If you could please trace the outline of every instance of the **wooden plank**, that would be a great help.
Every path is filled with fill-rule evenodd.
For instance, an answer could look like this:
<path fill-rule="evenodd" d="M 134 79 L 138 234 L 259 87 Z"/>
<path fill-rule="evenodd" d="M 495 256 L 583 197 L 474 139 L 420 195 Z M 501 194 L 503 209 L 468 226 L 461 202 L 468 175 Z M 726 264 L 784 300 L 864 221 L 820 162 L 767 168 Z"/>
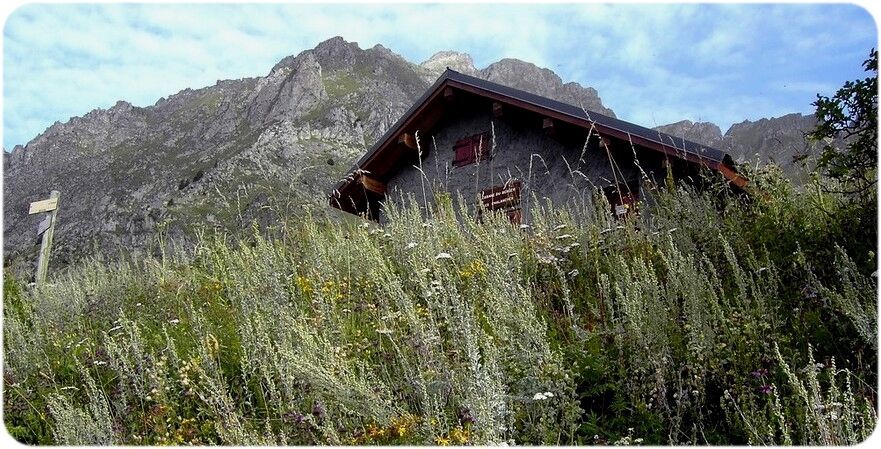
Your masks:
<path fill-rule="evenodd" d="M 47 216 L 38 224 L 37 235 L 38 236 L 40 236 L 49 228 L 51 220 L 51 216 Z"/>
<path fill-rule="evenodd" d="M 719 164 L 718 169 L 731 183 L 740 188 L 745 189 L 748 184 L 747 179 L 741 175 L 735 172 L 730 168 L 723 164 Z"/>
<path fill-rule="evenodd" d="M 445 87 L 443 91 L 443 95 L 446 101 L 447 100 L 452 100 L 454 97 L 454 90 L 450 87 Z"/>
<path fill-rule="evenodd" d="M 497 102 L 493 102 L 492 106 L 492 110 L 494 117 L 499 118 L 503 117 L 504 111 L 502 103 L 495 101 Z"/>
<path fill-rule="evenodd" d="M 51 211 L 57 209 L 58 198 L 53 198 L 51 197 L 48 199 L 34 202 L 30 203 L 29 210 L 29 214 L 34 214 Z"/>
<path fill-rule="evenodd" d="M 409 133 L 402 133 L 398 139 L 398 143 L 402 144 L 411 149 L 417 149 L 416 141 L 414 135 Z"/>
<path fill-rule="evenodd" d="M 379 180 L 370 176 L 362 174 L 359 178 L 359 182 L 363 185 L 363 187 L 367 190 L 378 194 L 385 195 L 386 191 L 386 184 Z"/>

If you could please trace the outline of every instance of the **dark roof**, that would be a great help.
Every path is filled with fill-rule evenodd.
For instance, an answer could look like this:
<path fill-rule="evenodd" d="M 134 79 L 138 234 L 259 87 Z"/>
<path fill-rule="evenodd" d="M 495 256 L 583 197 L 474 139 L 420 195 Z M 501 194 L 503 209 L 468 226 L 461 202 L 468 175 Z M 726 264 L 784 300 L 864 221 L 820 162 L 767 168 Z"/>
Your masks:
<path fill-rule="evenodd" d="M 440 79 L 450 79 L 482 89 L 532 104 L 577 118 L 594 122 L 600 125 L 633 135 L 687 152 L 699 157 L 722 163 L 728 155 L 722 151 L 694 142 L 667 134 L 582 108 L 527 92 L 502 85 L 447 69 Z"/>
<path fill-rule="evenodd" d="M 733 160 L 728 154 L 720 150 L 685 139 L 654 130 L 576 106 L 457 72 L 448 68 L 414 103 L 402 116 L 358 161 L 352 168 L 350 173 L 362 167 L 391 139 L 401 133 L 401 128 L 410 116 L 416 112 L 441 86 L 450 81 L 526 103 L 573 118 L 580 122 L 593 123 L 607 131 L 616 131 L 626 137 L 632 136 L 637 140 L 671 150 L 687 160 L 709 162 L 712 167 L 723 166 L 736 173 Z M 337 191 L 353 179 L 348 177 L 334 186 Z"/>

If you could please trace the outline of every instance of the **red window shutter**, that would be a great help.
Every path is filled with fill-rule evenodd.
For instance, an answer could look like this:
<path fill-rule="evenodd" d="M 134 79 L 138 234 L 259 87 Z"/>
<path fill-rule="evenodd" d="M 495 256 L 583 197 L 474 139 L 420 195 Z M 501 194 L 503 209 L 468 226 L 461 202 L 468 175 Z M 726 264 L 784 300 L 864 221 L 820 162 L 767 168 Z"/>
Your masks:
<path fill-rule="evenodd" d="M 491 144 L 489 134 L 486 132 L 466 137 L 459 140 L 454 144 L 455 157 L 452 166 L 459 167 L 471 164 L 480 161 L 491 159 Z"/>

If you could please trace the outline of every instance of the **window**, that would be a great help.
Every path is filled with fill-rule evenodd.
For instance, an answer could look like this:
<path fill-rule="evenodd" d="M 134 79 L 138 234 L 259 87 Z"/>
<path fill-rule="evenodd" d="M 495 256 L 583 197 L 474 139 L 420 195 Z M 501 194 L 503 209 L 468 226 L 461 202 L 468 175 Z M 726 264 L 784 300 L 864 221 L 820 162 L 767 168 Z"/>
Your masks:
<path fill-rule="evenodd" d="M 491 138 L 488 132 L 472 135 L 459 140 L 454 144 L 455 159 L 454 157 L 453 164 L 454 167 L 460 167 L 471 164 L 476 162 L 490 159 L 491 155 Z"/>
<path fill-rule="evenodd" d="M 481 195 L 482 208 L 489 211 L 493 211 L 505 214 L 512 223 L 519 224 L 522 218 L 520 204 L 521 182 L 518 180 L 512 180 L 500 186 L 495 186 L 489 189 L 482 190 Z"/>

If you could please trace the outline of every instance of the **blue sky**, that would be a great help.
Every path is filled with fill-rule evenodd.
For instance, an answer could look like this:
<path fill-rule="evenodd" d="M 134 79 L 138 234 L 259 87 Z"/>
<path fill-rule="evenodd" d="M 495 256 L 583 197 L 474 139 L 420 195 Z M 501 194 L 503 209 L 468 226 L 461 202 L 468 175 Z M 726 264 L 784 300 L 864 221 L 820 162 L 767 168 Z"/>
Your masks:
<path fill-rule="evenodd" d="M 608 4 L 429 5 L 407 4 L 379 5 L 299 5 L 46 4 L 20 6 L 7 17 L 3 34 L 3 148 L 28 142 L 57 120 L 64 122 L 98 107 L 108 108 L 121 99 L 143 107 L 187 87 L 196 88 L 214 84 L 216 80 L 265 75 L 277 61 L 338 34 L 366 49 L 380 43 L 416 64 L 445 49 L 470 53 L 479 69 L 504 57 L 516 57 L 556 71 L 563 79 L 596 88 L 605 105 L 623 119 L 651 127 L 684 119 L 716 122 L 725 131 L 730 124 L 794 112 L 811 113 L 815 93 L 831 94 L 846 80 L 864 76 L 860 65 L 877 42 L 876 22 L 868 12 L 857 6 L 843 4 L 711 5 L 686 4 L 662 5 Z"/>

